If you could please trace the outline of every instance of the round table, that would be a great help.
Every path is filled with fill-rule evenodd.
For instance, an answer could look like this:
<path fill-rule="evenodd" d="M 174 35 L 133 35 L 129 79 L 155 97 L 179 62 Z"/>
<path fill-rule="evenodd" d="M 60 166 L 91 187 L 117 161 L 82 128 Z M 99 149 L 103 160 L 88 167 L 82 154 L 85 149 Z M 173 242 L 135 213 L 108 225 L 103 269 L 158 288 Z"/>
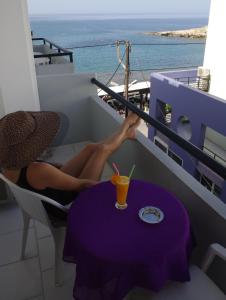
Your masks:
<path fill-rule="evenodd" d="M 74 289 L 74 298 L 80 300 L 121 300 L 135 285 L 157 291 L 161 289 L 168 280 L 185 281 L 189 280 L 189 266 L 188 262 L 191 250 L 190 225 L 188 215 L 182 204 L 175 196 L 159 186 L 144 181 L 132 180 L 130 184 L 127 201 L 128 207 L 124 210 L 115 209 L 116 194 L 115 187 L 110 181 L 101 183 L 80 193 L 71 206 L 69 213 L 63 260 L 76 263 L 76 279 Z M 160 208 L 164 214 L 164 218 L 159 224 L 149 224 L 142 221 L 138 214 L 139 210 L 146 206 L 154 206 Z"/>

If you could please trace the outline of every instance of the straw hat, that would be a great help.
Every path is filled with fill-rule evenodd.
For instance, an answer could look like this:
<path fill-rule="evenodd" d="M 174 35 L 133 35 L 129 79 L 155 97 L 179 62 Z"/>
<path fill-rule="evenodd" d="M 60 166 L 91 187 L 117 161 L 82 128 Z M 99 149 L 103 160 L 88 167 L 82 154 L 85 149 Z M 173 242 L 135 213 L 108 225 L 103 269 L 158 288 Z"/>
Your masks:
<path fill-rule="evenodd" d="M 60 123 L 60 119 L 58 114 L 54 112 L 34 112 L 16 111 L 18 112 L 11 113 L 7 115 L 0 120 L 0 166 L 4 168 L 13 169 L 22 168 L 28 165 L 30 162 L 35 161 L 50 144 L 58 131 Z"/>

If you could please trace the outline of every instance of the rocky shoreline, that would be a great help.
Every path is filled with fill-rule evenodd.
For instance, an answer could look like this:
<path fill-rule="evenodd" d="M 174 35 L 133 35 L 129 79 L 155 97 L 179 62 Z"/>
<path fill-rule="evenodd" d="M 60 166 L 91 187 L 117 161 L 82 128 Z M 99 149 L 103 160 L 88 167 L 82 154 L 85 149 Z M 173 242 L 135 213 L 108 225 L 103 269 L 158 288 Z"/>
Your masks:
<path fill-rule="evenodd" d="M 153 32 L 147 32 L 143 34 L 149 35 L 160 36 L 169 37 L 173 37 L 192 38 L 196 38 L 201 39 L 206 38 L 207 34 L 207 26 L 203 26 L 205 27 L 196 28 L 181 30 L 171 31 Z"/>

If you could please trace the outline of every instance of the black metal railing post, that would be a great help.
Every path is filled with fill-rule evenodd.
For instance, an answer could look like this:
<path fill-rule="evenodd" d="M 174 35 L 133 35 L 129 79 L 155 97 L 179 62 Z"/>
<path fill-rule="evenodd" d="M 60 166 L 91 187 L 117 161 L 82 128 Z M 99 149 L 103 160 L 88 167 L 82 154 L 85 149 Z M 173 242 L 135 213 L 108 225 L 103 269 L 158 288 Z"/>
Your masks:
<path fill-rule="evenodd" d="M 210 77 L 206 77 L 206 78 L 198 76 L 188 76 L 190 77 L 186 77 L 174 78 L 174 80 L 181 82 L 184 84 L 187 84 L 189 86 L 193 86 L 191 87 L 196 88 L 200 90 L 208 92 L 210 83 Z"/>
<path fill-rule="evenodd" d="M 211 153 L 211 156 L 212 154 L 214 159 L 218 158 L 220 160 L 224 163 L 226 164 L 226 160 L 219 155 L 217 154 L 212 150 L 205 146 L 203 146 L 203 150 L 207 150 L 207 152 Z"/>
<path fill-rule="evenodd" d="M 219 175 L 224 179 L 226 179 L 226 168 L 204 152 L 194 145 L 178 135 L 173 131 L 163 124 L 150 116 L 125 99 L 120 95 L 116 93 L 95 78 L 92 78 L 90 82 L 96 85 L 103 90 L 113 98 L 117 100 L 125 106 L 130 110 L 135 113 L 146 122 L 150 124 L 178 145 L 185 150 L 194 157 L 202 162 Z"/>
<path fill-rule="evenodd" d="M 51 58 L 57 56 L 68 56 L 71 63 L 73 63 L 73 52 L 63 48 L 59 46 L 45 38 L 32 38 L 32 41 L 43 41 L 44 45 L 48 43 L 49 44 L 49 48 L 52 49 L 55 47 L 57 51 L 56 53 L 48 53 L 38 54 L 34 55 L 35 58 L 42 57 L 48 57 L 50 60 L 50 64 L 52 63 Z"/>

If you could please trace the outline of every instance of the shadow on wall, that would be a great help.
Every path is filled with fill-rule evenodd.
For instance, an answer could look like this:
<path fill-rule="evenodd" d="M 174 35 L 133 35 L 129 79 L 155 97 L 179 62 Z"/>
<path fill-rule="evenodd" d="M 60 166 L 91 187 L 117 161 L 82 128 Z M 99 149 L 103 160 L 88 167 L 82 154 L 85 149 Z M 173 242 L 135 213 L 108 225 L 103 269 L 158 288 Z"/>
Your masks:
<path fill-rule="evenodd" d="M 3 99 L 2 90 L 0 86 L 0 120 L 3 116 L 4 118 L 4 116 L 6 113 L 5 114 L 5 109 Z"/>

